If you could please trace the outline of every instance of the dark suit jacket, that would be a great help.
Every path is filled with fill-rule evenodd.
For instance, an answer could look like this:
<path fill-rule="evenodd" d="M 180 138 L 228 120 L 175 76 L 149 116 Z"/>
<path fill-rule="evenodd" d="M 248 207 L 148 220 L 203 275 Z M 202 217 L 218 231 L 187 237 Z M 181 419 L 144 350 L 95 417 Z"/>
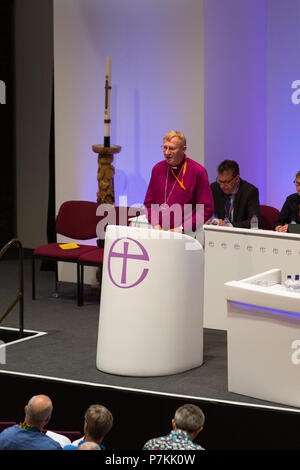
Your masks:
<path fill-rule="evenodd" d="M 300 196 L 296 193 L 294 193 L 286 198 L 286 200 L 282 208 L 279 216 L 276 222 L 275 221 L 275 226 L 289 224 L 294 218 L 296 223 L 300 223 Z"/>
<path fill-rule="evenodd" d="M 233 212 L 233 218 L 232 225 L 236 227 L 245 228 L 250 228 L 250 219 L 255 213 L 259 219 L 259 193 L 257 188 L 244 180 L 240 179 L 239 189 L 234 199 Z M 225 213 L 225 196 L 218 183 L 214 181 L 211 185 L 212 192 L 214 200 L 215 214 L 219 219 L 224 219 Z"/>

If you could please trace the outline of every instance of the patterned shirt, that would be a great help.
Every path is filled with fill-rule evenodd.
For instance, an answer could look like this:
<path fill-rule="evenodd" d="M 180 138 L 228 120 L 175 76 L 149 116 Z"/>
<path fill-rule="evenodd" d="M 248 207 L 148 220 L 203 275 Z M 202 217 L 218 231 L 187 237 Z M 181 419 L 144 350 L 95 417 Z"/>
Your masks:
<path fill-rule="evenodd" d="M 204 448 L 192 442 L 184 431 L 178 430 L 172 430 L 168 435 L 156 438 L 150 440 L 143 446 L 143 450 L 204 450 Z"/>

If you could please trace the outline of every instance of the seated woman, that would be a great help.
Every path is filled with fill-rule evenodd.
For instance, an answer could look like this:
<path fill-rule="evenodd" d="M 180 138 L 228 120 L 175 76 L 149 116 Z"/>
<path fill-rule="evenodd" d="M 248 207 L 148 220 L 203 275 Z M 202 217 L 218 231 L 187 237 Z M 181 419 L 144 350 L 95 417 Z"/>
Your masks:
<path fill-rule="evenodd" d="M 292 194 L 286 198 L 286 200 L 283 206 L 276 222 L 275 223 L 275 230 L 279 232 L 287 232 L 288 224 L 295 220 L 296 223 L 300 223 L 300 171 L 298 171 L 294 182 L 296 189 L 297 193 Z"/>

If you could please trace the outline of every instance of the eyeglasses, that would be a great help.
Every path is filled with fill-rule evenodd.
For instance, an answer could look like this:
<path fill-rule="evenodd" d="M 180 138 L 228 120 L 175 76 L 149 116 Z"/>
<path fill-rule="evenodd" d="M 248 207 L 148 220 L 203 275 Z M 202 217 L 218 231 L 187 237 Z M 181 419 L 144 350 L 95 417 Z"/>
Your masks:
<path fill-rule="evenodd" d="M 223 181 L 219 180 L 218 176 L 216 179 L 216 182 L 220 185 L 226 185 L 226 186 L 230 184 L 236 177 L 236 176 L 231 179 L 232 180 L 227 181 Z"/>
<path fill-rule="evenodd" d="M 295 180 L 292 182 L 297 186 L 295 187 L 299 187 L 300 186 L 300 182 L 298 182 Z"/>
<path fill-rule="evenodd" d="M 175 147 L 163 145 L 162 144 L 161 149 L 164 151 L 162 152 L 167 152 L 168 150 L 172 153 L 176 151 L 178 148 L 179 147 Z"/>

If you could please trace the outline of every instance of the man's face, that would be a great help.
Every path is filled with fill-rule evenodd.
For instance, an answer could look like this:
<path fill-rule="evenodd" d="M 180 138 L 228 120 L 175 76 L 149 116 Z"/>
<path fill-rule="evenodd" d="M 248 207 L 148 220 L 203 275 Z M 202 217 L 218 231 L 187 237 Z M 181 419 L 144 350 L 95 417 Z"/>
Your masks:
<path fill-rule="evenodd" d="M 239 180 L 239 175 L 233 177 L 233 173 L 232 170 L 227 170 L 223 172 L 218 174 L 218 176 L 217 180 L 220 186 L 220 188 L 224 193 L 225 194 L 232 194 Z"/>
<path fill-rule="evenodd" d="M 180 139 L 176 136 L 172 137 L 170 141 L 164 140 L 163 147 L 163 151 L 165 159 L 170 166 L 176 166 L 181 163 L 184 157 L 186 146 L 183 146 Z"/>

